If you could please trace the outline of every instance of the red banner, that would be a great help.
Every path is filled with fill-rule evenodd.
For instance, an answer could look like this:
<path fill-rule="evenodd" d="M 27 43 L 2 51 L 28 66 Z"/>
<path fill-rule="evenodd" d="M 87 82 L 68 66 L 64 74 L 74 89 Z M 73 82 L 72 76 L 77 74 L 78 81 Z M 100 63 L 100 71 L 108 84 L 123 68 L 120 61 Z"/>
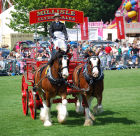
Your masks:
<path fill-rule="evenodd" d="M 121 17 L 116 17 L 117 29 L 118 39 L 125 39 L 125 34 L 124 25 L 124 21 L 123 16 L 119 16 Z"/>
<path fill-rule="evenodd" d="M 84 18 L 84 14 L 83 11 L 74 10 L 65 8 L 46 8 L 48 9 L 44 9 L 32 11 L 31 10 L 29 20 L 31 25 L 32 24 L 51 21 L 55 20 L 53 18 L 53 17 L 55 13 L 59 13 L 61 15 L 61 19 L 59 20 L 64 21 L 79 23 L 83 23 Z"/>
<path fill-rule="evenodd" d="M 88 17 L 84 17 L 84 23 L 82 24 L 80 24 L 81 30 L 81 40 L 88 40 L 89 39 L 88 30 Z"/>

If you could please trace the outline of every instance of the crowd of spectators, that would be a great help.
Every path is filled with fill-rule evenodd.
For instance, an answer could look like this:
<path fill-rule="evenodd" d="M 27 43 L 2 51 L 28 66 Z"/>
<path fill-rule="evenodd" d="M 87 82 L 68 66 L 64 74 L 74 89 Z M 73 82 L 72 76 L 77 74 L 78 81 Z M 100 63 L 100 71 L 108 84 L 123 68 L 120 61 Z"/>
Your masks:
<path fill-rule="evenodd" d="M 101 61 L 101 67 L 104 69 L 116 69 L 135 68 L 139 68 L 140 66 L 140 44 L 132 43 L 125 44 L 127 43 L 116 43 L 112 45 L 109 44 L 105 45 L 97 45 L 99 46 L 94 45 L 94 43 L 87 41 L 79 41 L 79 43 L 75 45 L 74 45 L 69 42 L 70 48 L 70 53 L 72 53 L 72 59 L 78 60 L 79 58 L 83 57 L 84 52 L 86 52 L 86 50 L 93 50 L 94 52 L 98 52 L 99 55 L 98 55 Z M 15 45 L 15 47 L 6 58 L 2 57 L 2 52 L 0 52 L 0 71 L 2 71 L 4 70 L 11 75 L 19 74 L 23 74 L 24 72 L 24 67 L 26 64 L 26 58 L 31 58 L 29 59 L 35 58 L 38 60 L 46 60 L 50 59 L 51 54 L 50 52 L 50 48 L 46 47 L 40 48 L 39 44 L 37 44 L 37 49 L 35 48 L 25 48 L 21 45 Z M 50 46 L 51 48 L 51 43 Z"/>
<path fill-rule="evenodd" d="M 81 55 L 87 50 L 93 50 L 94 52 L 98 52 L 99 55 L 98 55 L 101 61 L 101 66 L 105 69 L 117 69 L 132 68 L 136 68 L 140 67 L 140 44 L 134 43 L 115 43 L 111 45 L 109 44 L 105 45 L 101 45 L 103 44 L 97 46 L 87 41 L 82 41 L 84 42 L 79 42 L 79 46 L 78 49 L 79 55 Z M 73 57 L 76 56 L 73 52 Z M 75 50 L 74 48 L 73 51 Z"/>

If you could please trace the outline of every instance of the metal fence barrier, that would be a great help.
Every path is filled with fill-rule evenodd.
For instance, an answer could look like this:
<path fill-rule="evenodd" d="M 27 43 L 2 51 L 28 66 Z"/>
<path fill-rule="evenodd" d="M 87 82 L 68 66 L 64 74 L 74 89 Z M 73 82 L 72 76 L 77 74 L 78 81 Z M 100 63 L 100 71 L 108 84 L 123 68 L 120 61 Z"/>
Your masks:
<path fill-rule="evenodd" d="M 131 56 L 125 55 L 119 55 L 115 56 L 107 55 L 101 55 L 103 56 L 99 56 L 101 63 L 101 65 L 102 69 L 107 70 L 114 70 L 127 69 L 136 68 L 140 68 L 140 57 L 136 55 Z M 0 76 L 10 75 L 14 76 L 15 75 L 19 75 L 24 73 L 26 64 L 26 59 L 5 59 L 2 61 L 0 61 Z"/>

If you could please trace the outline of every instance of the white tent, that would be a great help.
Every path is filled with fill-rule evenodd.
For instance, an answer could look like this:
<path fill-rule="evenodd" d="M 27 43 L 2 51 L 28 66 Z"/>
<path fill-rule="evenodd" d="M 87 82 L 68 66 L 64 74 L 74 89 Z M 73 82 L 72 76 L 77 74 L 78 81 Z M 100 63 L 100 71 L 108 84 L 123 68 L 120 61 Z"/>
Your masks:
<path fill-rule="evenodd" d="M 6 34 L 14 33 L 18 33 L 16 32 L 7 26 L 8 25 L 5 25 L 10 23 L 10 19 L 7 18 L 11 18 L 11 16 L 10 12 L 13 11 L 14 11 L 14 6 L 11 7 L 0 14 L 0 42 L 2 42 L 2 36 Z"/>

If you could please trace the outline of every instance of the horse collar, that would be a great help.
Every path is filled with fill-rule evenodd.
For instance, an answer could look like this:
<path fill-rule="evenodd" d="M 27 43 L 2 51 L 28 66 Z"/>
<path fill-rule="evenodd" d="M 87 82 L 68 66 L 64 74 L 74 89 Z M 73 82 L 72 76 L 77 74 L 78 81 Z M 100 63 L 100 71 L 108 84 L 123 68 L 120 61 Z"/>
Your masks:
<path fill-rule="evenodd" d="M 87 65 L 88 67 L 87 62 L 84 66 L 83 70 L 83 74 L 85 78 L 89 85 L 94 84 L 95 81 L 96 83 L 96 81 L 104 79 L 104 75 L 102 70 L 100 68 L 99 72 L 100 71 L 99 77 L 97 78 L 95 78 L 91 76 L 87 73 L 88 70 Z"/>
<path fill-rule="evenodd" d="M 84 76 L 89 85 L 93 84 L 94 80 L 93 77 L 91 77 L 87 72 L 88 70 L 87 65 L 88 67 L 87 62 L 84 66 L 83 73 Z"/>
<path fill-rule="evenodd" d="M 51 83 L 59 86 L 65 82 L 65 79 L 64 78 L 56 79 L 52 76 L 51 69 L 50 65 L 48 68 L 47 66 L 46 72 L 47 70 L 46 75 L 48 79 Z"/>

